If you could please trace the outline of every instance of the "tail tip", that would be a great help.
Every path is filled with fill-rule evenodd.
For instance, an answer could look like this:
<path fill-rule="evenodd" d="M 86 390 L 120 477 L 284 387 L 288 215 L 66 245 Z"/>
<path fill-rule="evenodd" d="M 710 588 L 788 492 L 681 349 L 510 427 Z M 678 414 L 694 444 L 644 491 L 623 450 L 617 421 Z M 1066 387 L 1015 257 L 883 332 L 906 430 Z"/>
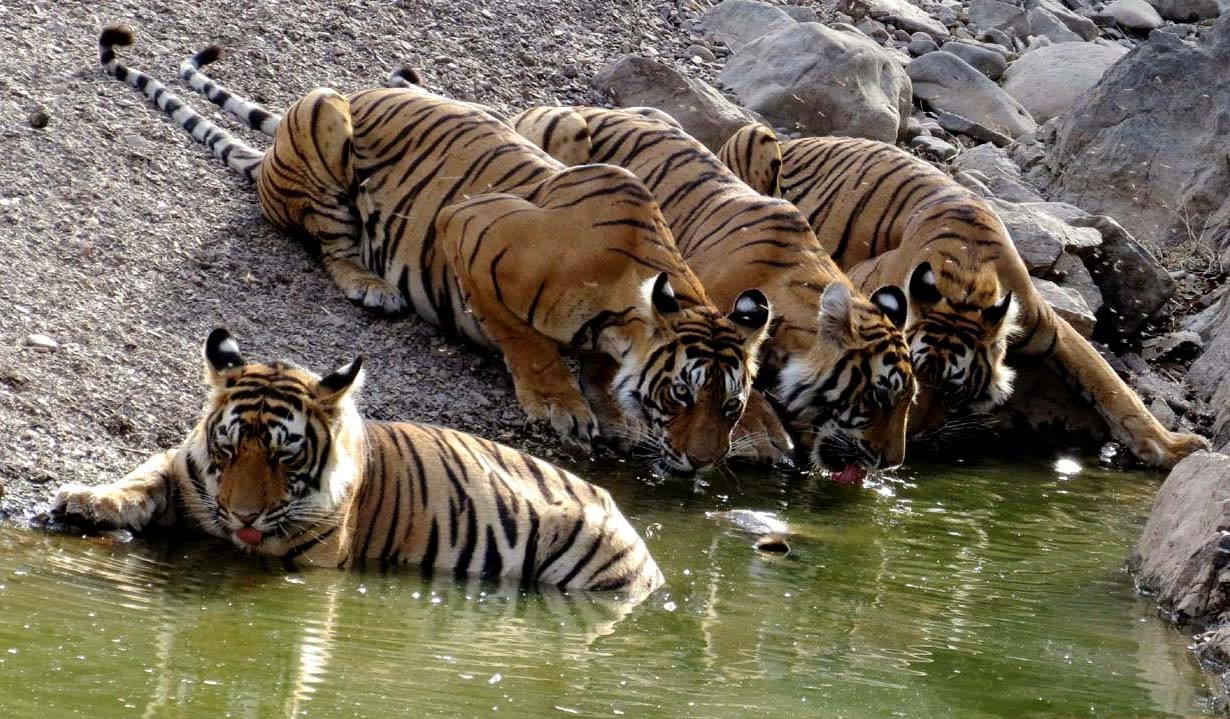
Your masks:
<path fill-rule="evenodd" d="M 122 25 L 111 25 L 105 27 L 102 31 L 99 38 L 99 44 L 104 47 L 119 46 L 129 46 L 133 44 L 134 40 L 134 35 L 132 30 L 126 26 Z"/>
<path fill-rule="evenodd" d="M 415 85 L 422 85 L 422 78 L 416 69 L 408 65 L 402 64 L 391 72 L 392 76 L 396 77 Z"/>
<path fill-rule="evenodd" d="M 192 59 L 195 66 L 199 68 L 219 60 L 223 55 L 224 51 L 221 45 L 211 44 L 194 55 Z"/>

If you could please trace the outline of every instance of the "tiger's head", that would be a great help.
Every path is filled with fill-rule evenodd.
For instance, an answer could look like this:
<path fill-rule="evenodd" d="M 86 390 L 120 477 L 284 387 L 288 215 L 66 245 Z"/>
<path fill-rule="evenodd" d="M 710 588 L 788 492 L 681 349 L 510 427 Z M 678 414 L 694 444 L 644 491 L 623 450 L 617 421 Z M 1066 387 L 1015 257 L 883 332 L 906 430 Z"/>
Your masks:
<path fill-rule="evenodd" d="M 334 516 L 360 470 L 363 430 L 353 396 L 362 382 L 361 357 L 322 378 L 306 370 L 278 362 L 270 364 L 246 364 L 235 340 L 224 328 L 210 333 L 204 348 L 206 381 L 211 389 L 202 418 L 187 443 L 187 469 L 195 491 L 183 497 L 190 511 L 206 530 L 247 549 L 278 555 L 286 537 Z"/>
<path fill-rule="evenodd" d="M 811 468 L 832 470 L 834 480 L 843 484 L 859 484 L 870 470 L 887 469 L 900 465 L 904 461 L 907 421 L 916 386 L 907 345 L 900 328 L 906 320 L 907 307 L 905 294 L 897 287 L 885 286 L 866 299 L 856 295 L 848 284 L 838 281 L 828 284 L 821 297 L 817 335 L 807 352 L 790 355 L 778 376 L 777 393 L 779 410 Z"/>
<path fill-rule="evenodd" d="M 923 434 L 935 430 L 951 418 L 983 414 L 1006 401 L 1012 390 L 1014 371 L 1005 364 L 1008 341 L 1016 330 L 1015 316 L 1017 309 L 1011 292 L 1000 294 L 997 275 L 993 267 L 983 265 L 973 276 L 961 271 L 935 271 L 929 261 L 922 261 L 913 269 L 909 282 L 911 317 L 907 323 L 906 334 L 920 389 L 910 428 L 912 434 Z"/>
<path fill-rule="evenodd" d="M 725 317 L 708 305 L 680 306 L 665 272 L 646 282 L 643 289 L 653 331 L 647 341 L 627 353 L 614 378 L 613 390 L 622 412 L 639 425 L 636 441 L 653 454 L 656 470 L 689 473 L 709 469 L 725 458 L 730 448 L 730 433 L 744 412 L 757 367 L 758 349 L 766 337 L 771 311 L 767 297 L 758 290 L 748 290 L 739 295 Z"/>

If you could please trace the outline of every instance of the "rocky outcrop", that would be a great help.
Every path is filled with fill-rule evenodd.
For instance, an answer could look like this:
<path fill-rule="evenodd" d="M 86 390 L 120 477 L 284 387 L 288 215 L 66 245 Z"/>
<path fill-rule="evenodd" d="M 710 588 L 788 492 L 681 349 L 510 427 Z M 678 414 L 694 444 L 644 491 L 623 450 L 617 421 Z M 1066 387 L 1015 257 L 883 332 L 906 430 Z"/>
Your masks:
<path fill-rule="evenodd" d="M 1148 321 L 1158 313 L 1175 292 L 1174 281 L 1161 263 L 1115 220 L 1105 216 L 1088 216 L 1071 220 L 1073 225 L 1097 229 L 1103 241 L 1084 261 L 1102 292 L 1104 303 L 1099 315 L 1099 325 L 1106 330 L 1098 334 L 1105 341 L 1119 342 L 1136 337 Z"/>
<path fill-rule="evenodd" d="M 1020 104 L 984 75 L 954 54 L 941 51 L 928 54 L 911 62 L 907 68 L 915 96 L 928 106 L 953 113 L 1013 138 L 1034 131 L 1037 126 L 1031 116 Z"/>
<path fill-rule="evenodd" d="M 1029 52 L 1009 65 L 1004 74 L 1003 90 L 1021 104 L 1039 124 L 1059 115 L 1086 97 L 1108 69 L 1129 51 L 1119 45 L 1109 46 L 1080 42 L 1065 42 Z"/>
<path fill-rule="evenodd" d="M 1161 607 L 1181 622 L 1205 625 L 1223 618 L 1230 605 L 1230 543 L 1230 457 L 1219 453 L 1199 452 L 1183 460 L 1173 469 L 1159 492 L 1132 562 L 1139 586 L 1150 593 Z"/>
<path fill-rule="evenodd" d="M 1221 298 L 1200 314 L 1192 318 L 1187 324 L 1188 328 L 1198 332 L 1204 344 L 1203 352 L 1191 365 L 1184 379 L 1194 389 L 1199 398 L 1209 403 L 1215 415 L 1211 435 L 1213 446 L 1223 452 L 1230 452 L 1230 375 L 1227 371 L 1230 366 L 1230 292 L 1224 292 Z"/>
<path fill-rule="evenodd" d="M 911 107 L 911 82 L 895 57 L 860 32 L 831 29 L 818 23 L 798 23 L 766 33 L 740 47 L 727 63 L 720 77 L 722 83 L 735 92 L 743 104 L 779 127 L 815 135 L 837 134 L 894 142 L 904 136 Z"/>
<path fill-rule="evenodd" d="M 752 41 L 764 35 L 793 26 L 797 23 L 790 15 L 778 8 L 756 0 L 724 0 L 722 3 L 705 13 L 700 22 L 701 29 L 714 35 L 736 53 Z"/>
<path fill-rule="evenodd" d="M 1218 17 L 1221 13 L 1218 0 L 1148 0 L 1162 18 L 1176 22 L 1187 23 L 1210 19 Z"/>
<path fill-rule="evenodd" d="M 1144 242 L 1159 246 L 1171 246 L 1200 237 L 1208 220 L 1230 196 L 1230 163 L 1224 162 L 1230 136 L 1230 16 L 1222 16 L 1199 43 L 1185 41 L 1170 33 L 1154 32 L 1145 43 L 1113 65 L 1083 101 L 1058 119 L 1055 142 L 1048 151 L 1047 164 L 1053 179 L 1051 193 L 1093 212 L 1113 216 Z"/>
<path fill-rule="evenodd" d="M 662 62 L 632 55 L 627 55 L 599 70 L 593 81 L 594 87 L 621 107 L 646 106 L 657 108 L 672 116 L 685 130 L 716 152 L 735 130 L 759 118 L 728 101 L 718 90 L 700 80 L 686 77 L 670 66 Z"/>

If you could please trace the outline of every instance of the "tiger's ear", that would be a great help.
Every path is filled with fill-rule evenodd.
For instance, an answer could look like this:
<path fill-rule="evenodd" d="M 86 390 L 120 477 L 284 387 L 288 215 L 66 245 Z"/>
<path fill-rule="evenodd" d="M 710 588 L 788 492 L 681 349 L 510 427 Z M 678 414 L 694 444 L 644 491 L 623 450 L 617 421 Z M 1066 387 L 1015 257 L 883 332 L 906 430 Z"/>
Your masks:
<path fill-rule="evenodd" d="M 935 304 L 941 300 L 942 296 L 938 288 L 932 268 L 929 262 L 922 262 L 916 267 L 911 275 L 909 283 L 909 292 L 910 298 L 913 302 L 924 305 Z"/>
<path fill-rule="evenodd" d="M 871 302 L 879 308 L 898 329 L 903 329 L 907 318 L 907 299 L 901 289 L 892 285 L 887 285 L 877 290 L 870 298 Z"/>
<path fill-rule="evenodd" d="M 204 347 L 206 378 L 208 383 L 220 388 L 225 386 L 241 372 L 246 363 L 240 352 L 238 344 L 232 335 L 224 328 L 219 327 L 213 330 L 206 340 Z"/>
<path fill-rule="evenodd" d="M 749 289 L 740 294 L 735 300 L 732 310 L 726 317 L 742 331 L 745 347 L 755 348 L 765 339 L 772 314 L 771 304 L 766 296 L 758 289 Z"/>
<path fill-rule="evenodd" d="M 321 379 L 317 384 L 315 391 L 316 399 L 327 407 L 334 407 L 361 387 L 363 380 L 363 356 L 359 356 L 349 363 Z"/>
<path fill-rule="evenodd" d="M 1013 293 L 1009 291 L 995 304 L 982 310 L 982 319 L 985 326 L 990 327 L 996 327 L 1002 322 L 1007 315 L 1011 307 L 1013 298 Z"/>
<path fill-rule="evenodd" d="M 670 284 L 668 274 L 662 271 L 651 281 L 647 281 L 649 302 L 655 313 L 660 316 L 671 315 L 679 312 L 681 308 L 677 300 L 673 289 Z"/>
<path fill-rule="evenodd" d="M 833 282 L 825 288 L 821 298 L 819 317 L 819 334 L 823 337 L 843 343 L 853 339 L 854 333 L 853 301 L 851 288 L 842 282 Z"/>

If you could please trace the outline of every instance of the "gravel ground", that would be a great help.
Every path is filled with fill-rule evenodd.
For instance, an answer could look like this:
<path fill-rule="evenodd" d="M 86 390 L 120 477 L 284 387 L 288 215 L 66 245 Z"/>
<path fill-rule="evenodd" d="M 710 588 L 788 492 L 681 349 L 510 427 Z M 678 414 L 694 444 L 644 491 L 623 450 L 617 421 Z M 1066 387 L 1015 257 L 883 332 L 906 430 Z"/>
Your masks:
<path fill-rule="evenodd" d="M 294 240 L 266 226 L 250 189 L 130 89 L 102 74 L 95 39 L 105 23 L 125 22 L 137 32 L 137 45 L 122 55 L 128 62 L 170 82 L 181 59 L 214 41 L 228 48 L 230 54 L 212 70 L 218 78 L 272 108 L 283 108 L 314 86 L 327 85 L 346 92 L 377 84 L 393 64 L 406 61 L 420 68 L 431 86 L 511 112 L 536 103 L 599 103 L 587 81 L 599 66 L 627 51 L 676 58 L 698 76 L 712 77 L 715 69 L 684 60 L 694 20 L 705 7 L 698 3 L 519 0 L 376 2 L 229 3 L 223 0 L 47 1 L 0 4 L 0 322 L 0 507 L 17 516 L 35 509 L 64 481 L 99 482 L 120 476 L 150 453 L 177 444 L 193 422 L 202 399 L 200 345 L 212 326 L 227 325 L 252 359 L 285 358 L 325 372 L 364 352 L 370 360 L 363 405 L 369 417 L 415 419 L 461 428 L 555 457 L 558 445 L 543 427 L 525 427 L 499 360 L 442 338 L 435 328 L 413 317 L 391 320 L 370 315 L 342 299 L 314 259 Z M 28 344 L 33 333 L 51 337 L 59 346 L 46 352 Z M 40 109 L 48 114 L 45 128 L 30 127 Z M 218 119 L 206 102 L 191 102 Z"/>

